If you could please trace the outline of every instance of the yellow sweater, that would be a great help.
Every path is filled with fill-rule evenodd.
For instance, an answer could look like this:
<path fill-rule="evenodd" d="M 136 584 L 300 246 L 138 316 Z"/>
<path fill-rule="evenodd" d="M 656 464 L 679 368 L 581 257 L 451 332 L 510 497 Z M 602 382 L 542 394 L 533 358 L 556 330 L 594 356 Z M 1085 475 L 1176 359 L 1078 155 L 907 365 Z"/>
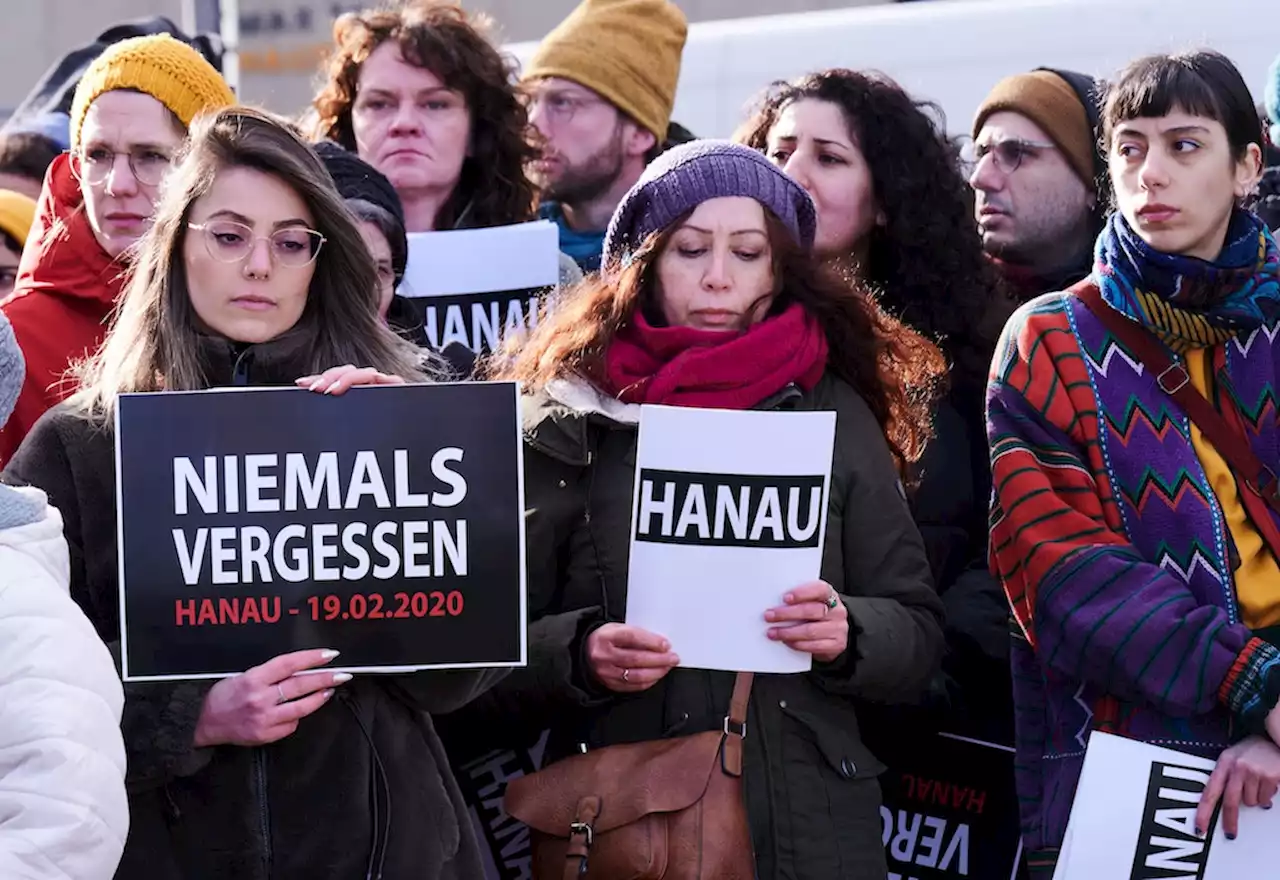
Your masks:
<path fill-rule="evenodd" d="M 1203 436 L 1198 427 L 1191 423 L 1192 443 L 1222 510 L 1240 561 L 1234 573 L 1234 584 L 1243 622 L 1252 629 L 1259 629 L 1280 623 L 1280 565 L 1249 518 L 1239 495 L 1240 489 L 1225 460 Z M 1212 401 L 1213 395 L 1211 362 L 1206 360 L 1204 349 L 1195 349 L 1186 353 L 1187 370 L 1193 387 Z"/>

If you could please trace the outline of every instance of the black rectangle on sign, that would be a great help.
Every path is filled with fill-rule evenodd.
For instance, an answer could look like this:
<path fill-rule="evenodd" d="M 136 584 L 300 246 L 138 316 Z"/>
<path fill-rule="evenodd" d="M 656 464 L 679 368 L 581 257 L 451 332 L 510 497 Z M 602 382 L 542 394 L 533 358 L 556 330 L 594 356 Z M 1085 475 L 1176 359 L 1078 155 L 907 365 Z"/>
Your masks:
<path fill-rule="evenodd" d="M 116 423 L 122 650 L 125 680 L 219 677 L 244 671 L 282 653 L 311 648 L 337 648 L 342 669 L 434 668 L 522 664 L 525 656 L 523 494 L 517 387 L 513 382 L 356 388 L 337 398 L 301 390 L 277 389 L 124 395 L 119 400 Z"/>
<path fill-rule="evenodd" d="M 1143 816 L 1130 880 L 1199 880 L 1204 877 L 1216 816 L 1203 838 L 1196 833 L 1194 816 L 1210 775 L 1206 771 L 1153 761 L 1145 800 Z"/>
<path fill-rule="evenodd" d="M 547 292 L 546 288 L 534 290 L 523 290 L 426 297 L 409 300 L 420 313 L 424 331 L 431 345 L 438 350 L 457 342 L 479 355 L 496 350 L 508 334 L 535 328 Z"/>
<path fill-rule="evenodd" d="M 823 476 L 736 475 L 641 469 L 635 511 L 636 541 L 701 546 L 775 548 L 809 548 L 818 546 L 825 501 Z"/>

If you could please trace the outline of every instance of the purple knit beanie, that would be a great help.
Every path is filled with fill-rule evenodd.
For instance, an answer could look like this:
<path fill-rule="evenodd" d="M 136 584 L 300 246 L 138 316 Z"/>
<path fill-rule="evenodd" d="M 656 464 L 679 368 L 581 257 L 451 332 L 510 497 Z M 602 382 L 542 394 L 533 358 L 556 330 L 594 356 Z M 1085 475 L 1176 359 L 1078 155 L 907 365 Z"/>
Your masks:
<path fill-rule="evenodd" d="M 812 248 L 816 227 L 816 209 L 806 191 L 772 164 L 759 151 L 726 141 L 712 140 L 695 140 L 668 150 L 648 166 L 639 180 L 624 197 L 613 215 L 604 240 L 603 255 L 605 267 L 622 262 L 652 234 L 664 228 L 705 201 L 721 197 L 749 197 L 759 202 L 784 224 L 796 242 L 807 251 Z"/>

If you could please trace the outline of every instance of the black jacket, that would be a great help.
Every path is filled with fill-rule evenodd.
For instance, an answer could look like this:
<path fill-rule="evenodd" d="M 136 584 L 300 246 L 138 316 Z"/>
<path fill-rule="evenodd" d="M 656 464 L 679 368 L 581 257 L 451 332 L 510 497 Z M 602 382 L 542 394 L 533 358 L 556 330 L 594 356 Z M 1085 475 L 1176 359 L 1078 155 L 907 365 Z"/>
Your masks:
<path fill-rule="evenodd" d="M 483 873 L 471 822 L 428 713 L 453 711 L 469 701 L 507 671 L 460 670 L 392 676 L 362 675 L 338 689 L 336 698 L 302 721 L 296 733 L 269 746 L 193 748 L 194 731 L 210 682 L 128 683 L 122 726 L 127 749 L 131 828 L 117 877 L 126 880 L 351 880 L 368 876 L 394 880 L 473 880 Z M 36 425 L 4 472 L 6 479 L 40 486 L 63 515 L 71 562 L 71 594 L 117 654 L 119 634 L 114 449 L 111 429 L 94 424 L 65 404 L 47 413 Z M 236 348 L 225 342 L 208 342 L 205 353 L 210 386 L 231 384 L 232 375 L 251 384 L 288 384 L 306 372 L 282 343 Z"/>
<path fill-rule="evenodd" d="M 844 383 L 827 376 L 810 394 L 791 389 L 765 408 L 835 410 L 837 431 L 822 576 L 841 593 L 851 619 L 850 651 L 834 663 L 801 675 L 756 675 L 749 716 L 744 783 L 760 880 L 884 880 L 878 776 L 884 767 L 862 742 L 854 698 L 888 702 L 917 699 L 934 677 L 942 645 L 941 606 L 930 581 L 927 559 L 881 431 L 864 400 Z M 495 728 L 514 742 L 550 725 L 549 762 L 578 749 L 688 734 L 721 728 L 734 680 L 730 673 L 677 668 L 656 686 L 638 695 L 623 696 L 595 688 L 588 677 L 582 653 L 586 635 L 603 620 L 624 620 L 637 426 L 557 402 L 545 393 L 525 400 L 525 469 L 530 629 L 529 663 L 458 714 L 441 721 L 454 733 L 449 746 L 483 748 L 480 733 Z"/>

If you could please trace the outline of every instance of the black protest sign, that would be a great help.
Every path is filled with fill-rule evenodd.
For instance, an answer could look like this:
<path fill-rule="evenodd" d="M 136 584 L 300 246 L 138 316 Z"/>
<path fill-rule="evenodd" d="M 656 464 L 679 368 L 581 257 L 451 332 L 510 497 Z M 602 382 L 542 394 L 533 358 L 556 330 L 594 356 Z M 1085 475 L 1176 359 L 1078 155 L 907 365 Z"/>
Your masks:
<path fill-rule="evenodd" d="M 1017 800 L 1013 782 L 1013 752 L 1005 747 L 942 736 L 881 776 L 883 799 L 882 813 L 883 837 L 890 880 L 1007 880 L 1023 877 Z"/>
<path fill-rule="evenodd" d="M 220 677 L 244 671 L 280 654 L 312 647 L 341 650 L 336 669 L 376 670 L 515 665 L 525 662 L 523 494 L 517 387 L 514 383 L 358 387 L 337 398 L 293 388 L 125 395 L 119 401 L 116 426 L 123 672 L 126 680 Z"/>
<path fill-rule="evenodd" d="M 1206 837 L 1201 837 L 1195 830 L 1195 812 L 1211 775 L 1205 771 L 1153 761 L 1144 806 L 1143 816 L 1130 880 L 1199 880 L 1204 877 L 1207 864 L 1212 828 L 1206 829 Z"/>

